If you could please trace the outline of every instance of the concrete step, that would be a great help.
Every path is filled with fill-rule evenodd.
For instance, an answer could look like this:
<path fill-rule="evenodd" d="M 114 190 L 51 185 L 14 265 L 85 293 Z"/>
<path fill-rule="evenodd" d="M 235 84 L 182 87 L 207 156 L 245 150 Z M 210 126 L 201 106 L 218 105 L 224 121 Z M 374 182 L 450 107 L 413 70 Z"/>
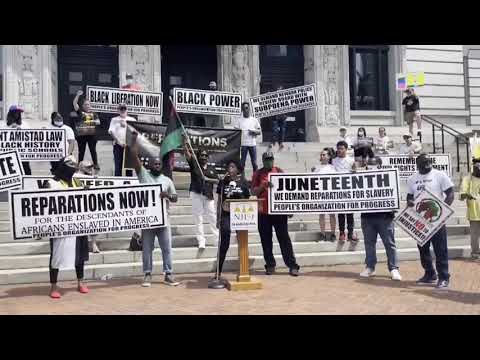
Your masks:
<path fill-rule="evenodd" d="M 304 272 L 306 267 L 345 264 L 363 264 L 365 256 L 364 251 L 354 252 L 332 252 L 296 254 L 297 261 Z M 123 277 L 142 276 L 142 265 L 139 261 L 135 262 L 108 264 L 86 265 L 85 272 L 85 280 L 98 279 L 108 274 L 116 278 Z M 49 281 L 48 267 L 39 268 L 0 270 L 0 285 L 15 284 L 44 283 Z M 176 274 L 183 274 L 209 272 L 214 272 L 216 265 L 216 257 L 208 258 L 180 260 L 173 260 L 173 267 Z M 470 255 L 470 246 L 466 245 L 449 247 L 449 259 L 462 258 Z M 419 254 L 416 248 L 398 249 L 398 257 L 399 261 L 419 260 Z M 225 272 L 236 272 L 239 266 L 237 257 L 227 257 L 224 266 L 224 274 L 233 279 L 233 274 L 225 274 Z M 250 268 L 252 272 L 264 270 L 264 263 L 263 256 L 249 256 Z M 71 281 L 76 279 L 75 271 L 60 271 L 59 281 Z M 153 275 L 157 275 L 162 273 L 161 261 L 154 261 Z M 385 250 L 377 252 L 378 263 L 384 263 L 386 259 Z M 276 255 L 277 266 L 280 270 L 285 267 L 280 255 Z"/>
<path fill-rule="evenodd" d="M 25 242 L 0 243 L 0 256 L 32 255 L 47 254 L 50 252 L 49 241 L 45 239 L 40 240 Z M 130 244 L 131 234 L 122 233 L 125 235 L 116 237 L 111 236 L 98 240 L 99 247 L 103 250 L 121 250 L 128 249 Z M 303 231 L 294 231 L 290 228 L 289 234 L 293 242 L 310 241 L 314 241 L 320 239 L 320 234 L 318 224 L 312 224 L 310 228 L 306 227 Z M 195 232 L 192 230 L 190 234 L 174 235 L 172 241 L 172 247 L 194 247 L 198 246 Z M 453 236 L 457 235 L 464 236 L 469 234 L 469 226 L 465 225 L 449 225 L 447 228 L 448 235 Z M 249 235 L 249 243 L 260 243 L 260 237 L 258 232 L 252 232 Z M 395 232 L 396 239 L 411 238 L 402 230 L 396 227 Z M 216 240 L 213 234 L 206 231 L 207 244 L 214 244 Z M 363 241 L 363 234 L 360 228 L 355 229 L 359 239 Z M 236 236 L 232 234 L 231 239 L 231 243 L 236 243 Z M 273 238 L 276 242 L 276 236 L 274 233 Z M 205 230 L 211 230 L 207 226 Z"/>
<path fill-rule="evenodd" d="M 0 257 L 0 270 L 33 268 L 42 267 L 48 267 L 50 254 L 35 255 L 5 256 Z M 133 262 L 142 262 L 142 252 L 133 252 L 126 250 L 110 250 L 95 254 L 91 253 L 87 265 L 107 264 Z M 211 258 L 216 257 L 217 251 L 217 247 L 213 246 L 209 246 L 203 250 L 192 247 L 183 247 L 173 248 L 172 255 L 173 259 L 177 260 Z M 305 241 L 303 242 L 293 242 L 295 254 L 311 253 L 336 252 L 336 243 L 324 242 Z M 397 249 L 403 249 L 415 247 L 416 245 L 415 241 L 411 239 L 396 239 Z M 470 240 L 465 237 L 458 236 L 449 238 L 449 246 L 455 246 L 468 245 Z M 257 243 L 249 243 L 249 254 L 252 256 L 262 256 L 263 252 L 261 244 Z M 235 243 L 230 246 L 227 256 L 234 257 L 238 254 L 238 245 Z M 161 251 L 158 248 L 154 250 L 153 256 L 155 261 L 162 261 Z M 278 242 L 274 242 L 273 251 L 275 256 L 281 254 Z M 364 251 L 364 243 L 360 242 L 357 246 L 356 251 Z M 385 249 L 380 239 L 377 243 L 377 250 Z M 344 248 L 346 251 L 348 247 L 347 243 Z"/>

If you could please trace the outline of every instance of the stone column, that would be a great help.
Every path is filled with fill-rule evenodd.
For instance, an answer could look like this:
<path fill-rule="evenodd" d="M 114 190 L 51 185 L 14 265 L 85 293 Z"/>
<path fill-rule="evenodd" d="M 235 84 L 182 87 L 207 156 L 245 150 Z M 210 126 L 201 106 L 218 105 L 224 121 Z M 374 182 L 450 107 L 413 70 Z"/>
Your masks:
<path fill-rule="evenodd" d="M 232 90 L 232 83 L 231 79 L 232 69 L 232 45 L 217 45 L 217 85 L 219 90 L 231 92 Z M 232 116 L 222 116 L 223 126 L 227 128 L 232 126 Z"/>
<path fill-rule="evenodd" d="M 321 45 L 304 45 L 304 84 L 316 84 L 317 92 L 317 107 L 312 109 L 305 110 L 305 133 L 307 142 L 319 142 L 319 126 L 323 126 L 324 112 L 324 103 L 325 99 L 323 91 L 323 80 L 320 61 Z"/>
<path fill-rule="evenodd" d="M 16 45 L 3 45 L 4 78 L 3 107 L 3 119 L 6 120 L 6 115 L 8 112 L 9 107 L 13 104 L 19 104 L 19 79 L 16 67 L 15 55 L 16 51 Z"/>
<path fill-rule="evenodd" d="M 40 48 L 41 80 L 41 117 L 42 121 L 50 122 L 51 113 L 58 110 L 57 67 L 57 50 L 56 45 L 42 45 Z"/>

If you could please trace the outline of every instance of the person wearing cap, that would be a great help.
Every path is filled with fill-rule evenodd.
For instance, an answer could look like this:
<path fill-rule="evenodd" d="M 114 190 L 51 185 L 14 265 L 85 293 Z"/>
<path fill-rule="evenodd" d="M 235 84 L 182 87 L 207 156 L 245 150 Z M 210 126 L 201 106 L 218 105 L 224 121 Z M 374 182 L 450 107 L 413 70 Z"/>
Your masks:
<path fill-rule="evenodd" d="M 134 83 L 134 79 L 132 74 L 131 73 L 127 73 L 126 76 L 126 84 L 121 87 L 123 89 L 133 91 L 141 91 L 141 90 L 140 86 Z"/>
<path fill-rule="evenodd" d="M 257 162 L 256 137 L 261 134 L 261 126 L 257 118 L 250 116 L 250 104 L 247 102 L 243 102 L 241 108 L 242 106 L 242 117 L 237 118 L 234 124 L 234 128 L 242 130 L 241 147 L 241 165 L 244 170 L 247 156 L 248 152 L 250 155 L 252 166 L 254 172 L 258 170 Z"/>
<path fill-rule="evenodd" d="M 426 154 L 420 154 L 416 160 L 418 172 L 412 175 L 407 181 L 407 206 L 411 207 L 415 206 L 415 198 L 426 189 L 448 205 L 452 204 L 454 200 L 454 184 L 448 175 L 444 172 L 432 168 L 432 159 Z M 447 233 L 446 226 L 444 225 L 433 235 L 434 236 L 421 247 L 417 245 L 420 255 L 421 264 L 425 272 L 423 276 L 417 281 L 417 285 L 431 285 L 436 283 L 436 289 L 441 290 L 448 289 L 450 276 L 448 262 L 448 254 Z M 430 245 L 433 245 L 436 263 L 436 271 L 433 265 L 432 256 L 430 250 Z"/>
<path fill-rule="evenodd" d="M 74 174 L 74 178 L 82 177 L 85 178 L 92 178 L 96 177 L 94 169 L 94 163 L 88 160 L 82 160 L 78 165 L 78 171 Z M 97 239 L 97 235 L 88 235 L 88 239 L 91 244 L 92 252 L 95 253 L 100 253 L 100 249 L 99 249 L 96 241 Z"/>
<path fill-rule="evenodd" d="M 422 121 L 420 113 L 420 106 L 419 97 L 415 93 L 413 88 L 409 88 L 404 91 L 406 95 L 402 102 L 402 106 L 404 107 L 404 118 L 409 127 L 409 132 L 413 137 L 413 123 L 416 122 L 417 124 L 417 136 L 421 139 L 421 123 Z"/>
<path fill-rule="evenodd" d="M 262 156 L 263 167 L 254 173 L 251 184 L 252 193 L 261 201 L 259 204 L 258 228 L 260 235 L 265 263 L 266 274 L 271 275 L 275 273 L 276 263 L 273 253 L 273 243 L 272 239 L 273 235 L 272 228 L 274 228 L 278 240 L 285 265 L 289 268 L 289 275 L 298 277 L 300 268 L 296 261 L 292 244 L 288 231 L 288 215 L 268 215 L 268 192 L 272 185 L 267 178 L 270 173 L 283 173 L 283 170 L 278 167 L 274 166 L 274 154 L 270 151 L 266 151 Z"/>
<path fill-rule="evenodd" d="M 403 136 L 405 143 L 400 145 L 399 152 L 399 154 L 406 154 L 412 157 L 416 154 L 419 154 L 422 150 L 422 145 L 418 143 L 413 141 L 412 136 L 410 133 L 405 133 Z"/>
<path fill-rule="evenodd" d="M 221 124 L 221 119 L 219 115 L 204 115 L 204 119 L 203 117 L 205 127 L 213 128 L 222 127 Z M 210 81 L 208 88 L 209 91 L 213 91 L 214 92 L 218 91 L 216 82 L 214 81 Z"/>
<path fill-rule="evenodd" d="M 192 213 L 196 230 L 196 237 L 199 249 L 205 249 L 206 243 L 203 221 L 205 217 L 209 224 L 211 231 L 214 235 L 214 241 L 216 244 L 219 234 L 217 227 L 217 217 L 214 200 L 213 189 L 214 184 L 218 184 L 219 178 L 217 173 L 214 167 L 208 164 L 208 160 L 209 156 L 207 150 L 200 150 L 195 158 L 188 145 L 185 137 L 184 142 L 184 151 L 185 157 L 189 165 L 190 171 L 191 181 L 189 189 L 192 202 Z"/>
<path fill-rule="evenodd" d="M 136 121 L 136 119 L 127 115 L 127 106 L 124 104 L 120 104 L 118 108 L 119 115 L 111 119 L 111 120 L 108 132 L 113 139 L 114 172 L 114 176 L 122 176 L 123 165 L 124 151 L 125 146 L 126 142 L 126 137 L 127 121 Z"/>
<path fill-rule="evenodd" d="M 30 128 L 22 119 L 22 114 L 24 111 L 22 108 L 16 105 L 11 105 L 8 112 L 6 117 L 6 121 L 7 127 L 11 128 L 20 129 L 25 129 Z M 29 162 L 22 162 L 22 166 L 24 170 L 24 175 L 32 175 L 31 170 Z"/>
<path fill-rule="evenodd" d="M 70 236 L 59 238 L 50 238 L 50 247 L 51 251 L 49 265 L 50 282 L 51 284 L 50 297 L 54 299 L 61 299 L 61 294 L 57 285 L 58 275 L 60 270 L 68 270 L 75 269 L 77 277 L 77 288 L 80 293 L 85 294 L 89 292 L 87 286 L 83 284 L 84 272 L 84 263 L 89 260 L 88 243 L 88 236 Z M 68 156 L 58 162 L 53 171 L 54 179 L 49 181 L 49 188 L 52 189 L 64 190 L 68 188 L 78 188 L 82 186 L 78 180 L 73 177 L 78 168 L 78 164 L 73 156 Z"/>
<path fill-rule="evenodd" d="M 66 139 L 68 146 L 67 152 L 67 156 L 73 155 L 75 147 L 75 135 L 73 129 L 69 126 L 65 124 L 62 115 L 58 112 L 52 112 L 51 117 L 51 124 L 52 128 L 57 129 L 65 129 Z M 58 162 L 50 162 L 52 168 L 53 170 Z"/>
<path fill-rule="evenodd" d="M 80 109 L 78 102 L 83 93 L 80 89 L 73 100 L 73 106 L 78 115 L 78 116 L 75 120 L 75 127 L 76 137 L 79 149 L 79 161 L 83 161 L 87 144 L 90 150 L 91 158 L 94 164 L 95 170 L 100 170 L 98 163 L 96 148 L 97 140 L 96 134 L 97 132 L 97 128 L 100 124 L 100 120 L 97 114 L 91 111 L 90 105 L 90 101 L 85 98 Z"/>

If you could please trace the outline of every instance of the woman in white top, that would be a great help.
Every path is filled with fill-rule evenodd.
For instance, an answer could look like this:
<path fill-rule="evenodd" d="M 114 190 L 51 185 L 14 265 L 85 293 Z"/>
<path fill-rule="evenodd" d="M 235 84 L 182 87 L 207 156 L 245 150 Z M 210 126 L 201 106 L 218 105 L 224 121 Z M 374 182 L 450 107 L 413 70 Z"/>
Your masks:
<path fill-rule="evenodd" d="M 388 154 L 388 149 L 392 149 L 394 146 L 393 141 L 389 139 L 389 138 L 386 134 L 386 130 L 384 127 L 380 127 L 379 130 L 379 136 L 375 137 L 374 142 L 374 152 L 377 154 Z"/>
<path fill-rule="evenodd" d="M 73 155 L 75 147 L 75 137 L 73 129 L 69 126 L 65 124 L 63 118 L 60 113 L 56 112 L 52 112 L 51 117 L 51 122 L 52 128 L 57 129 L 63 129 L 65 130 L 67 145 L 67 156 Z M 59 162 L 50 162 L 53 170 Z"/>
<path fill-rule="evenodd" d="M 21 113 L 25 111 L 16 105 L 11 105 L 7 114 L 6 121 L 7 126 L 10 128 L 23 129 L 28 128 L 30 127 L 23 122 L 22 121 L 22 117 Z M 27 175 L 32 175 L 31 170 L 29 162 L 22 162 L 22 165 L 24 170 L 24 174 Z"/>
<path fill-rule="evenodd" d="M 331 154 L 328 148 L 324 148 L 320 154 L 320 163 L 312 168 L 312 172 L 323 174 L 332 174 L 336 173 L 335 167 L 331 163 Z M 330 220 L 330 230 L 331 228 L 330 236 L 328 240 L 332 242 L 336 241 L 335 231 L 336 227 L 336 218 L 335 214 L 329 214 Z M 325 223 L 325 214 L 320 214 L 319 217 L 320 228 L 321 230 L 320 237 L 320 241 L 326 241 L 327 237 L 325 231 L 326 224 Z"/>

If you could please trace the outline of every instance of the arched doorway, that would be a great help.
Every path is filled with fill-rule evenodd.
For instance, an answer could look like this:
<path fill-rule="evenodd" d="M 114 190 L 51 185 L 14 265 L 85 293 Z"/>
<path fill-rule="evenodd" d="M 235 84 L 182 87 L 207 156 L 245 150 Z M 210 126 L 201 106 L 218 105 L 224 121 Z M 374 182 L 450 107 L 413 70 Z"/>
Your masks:
<path fill-rule="evenodd" d="M 260 92 L 265 93 L 275 91 L 279 85 L 288 88 L 304 85 L 304 62 L 303 45 L 260 45 L 260 71 L 261 77 Z M 305 111 L 299 111 L 288 115 L 292 121 L 288 121 L 285 140 L 287 142 L 301 142 L 305 141 Z M 272 118 L 264 118 L 261 122 L 264 142 L 272 142 Z"/>

